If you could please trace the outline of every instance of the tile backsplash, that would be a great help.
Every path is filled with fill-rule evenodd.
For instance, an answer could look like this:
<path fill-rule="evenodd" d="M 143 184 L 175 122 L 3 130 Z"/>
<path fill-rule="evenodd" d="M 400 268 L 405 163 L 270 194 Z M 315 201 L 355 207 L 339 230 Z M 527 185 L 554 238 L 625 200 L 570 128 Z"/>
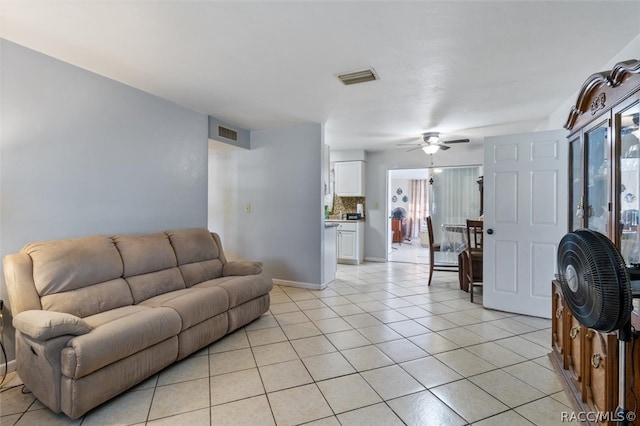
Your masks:
<path fill-rule="evenodd" d="M 357 204 L 363 204 L 363 216 L 366 215 L 366 208 L 365 197 L 344 197 L 334 196 L 334 201 L 333 206 L 332 215 L 336 215 L 344 213 L 355 213 L 357 210 Z"/>

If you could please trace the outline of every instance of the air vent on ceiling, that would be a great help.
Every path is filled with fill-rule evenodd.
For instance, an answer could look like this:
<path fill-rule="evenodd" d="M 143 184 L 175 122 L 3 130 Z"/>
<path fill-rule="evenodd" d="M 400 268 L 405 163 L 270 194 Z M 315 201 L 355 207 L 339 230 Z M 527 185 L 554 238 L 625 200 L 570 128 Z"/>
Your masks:
<path fill-rule="evenodd" d="M 363 83 L 380 79 L 372 68 L 364 70 L 341 74 L 337 76 L 343 84 L 348 85 Z"/>
<path fill-rule="evenodd" d="M 238 141 L 238 132 L 234 130 L 220 126 L 218 126 L 218 135 L 221 137 L 235 141 Z"/>

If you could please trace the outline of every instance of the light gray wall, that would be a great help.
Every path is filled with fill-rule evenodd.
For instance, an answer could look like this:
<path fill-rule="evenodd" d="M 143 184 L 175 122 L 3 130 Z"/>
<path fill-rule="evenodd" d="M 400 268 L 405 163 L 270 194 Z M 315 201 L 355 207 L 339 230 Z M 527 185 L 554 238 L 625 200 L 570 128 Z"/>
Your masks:
<path fill-rule="evenodd" d="M 322 128 L 321 124 L 305 124 L 292 127 L 251 132 L 251 149 L 220 153 L 210 152 L 209 165 L 211 175 L 209 181 L 209 227 L 220 234 L 227 257 L 259 260 L 264 262 L 264 271 L 275 279 L 318 286 L 322 284 L 323 252 L 322 248 L 324 231 L 323 222 L 322 165 L 323 145 Z"/>
<path fill-rule="evenodd" d="M 365 259 L 382 261 L 386 259 L 388 227 L 387 222 L 390 212 L 387 203 L 387 193 L 388 171 L 395 169 L 411 169 L 428 167 L 474 165 L 483 165 L 483 145 L 473 143 L 460 147 L 453 146 L 450 150 L 439 152 L 431 156 L 422 153 L 410 152 L 403 150 L 392 150 L 371 152 L 367 152 L 366 191 L 367 215 L 365 226 Z"/>
<path fill-rule="evenodd" d="M 566 122 L 569 115 L 570 109 L 575 103 L 582 85 L 591 74 L 612 69 L 618 62 L 634 59 L 640 59 L 640 33 L 634 39 L 610 60 L 599 69 L 594 69 L 589 75 L 577 76 L 575 83 L 575 93 L 561 105 L 551 114 L 547 118 L 543 124 L 536 128 L 536 131 L 549 130 L 553 130 L 562 128 Z"/>
<path fill-rule="evenodd" d="M 0 40 L 1 89 L 0 190 L 0 250 L 2 256 L 16 251 L 30 241 L 73 237 L 94 234 L 141 233 L 174 228 L 207 226 L 207 116 L 4 40 Z M 6 288 L 3 277 L 0 284 L 0 297 L 7 302 Z M 5 336 L 5 343 L 12 344 L 13 334 Z"/>

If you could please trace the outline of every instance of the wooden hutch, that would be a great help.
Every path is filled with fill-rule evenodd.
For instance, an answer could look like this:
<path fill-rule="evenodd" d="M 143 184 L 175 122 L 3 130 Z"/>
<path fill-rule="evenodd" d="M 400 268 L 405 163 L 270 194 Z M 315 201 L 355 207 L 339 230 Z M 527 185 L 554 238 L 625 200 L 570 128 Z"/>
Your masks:
<path fill-rule="evenodd" d="M 612 70 L 594 74 L 587 79 L 580 90 L 576 104 L 571 109 L 565 128 L 569 130 L 569 191 L 568 214 L 569 232 L 581 228 L 589 228 L 607 235 L 620 250 L 628 266 L 640 264 L 640 129 L 639 125 L 640 107 L 640 60 L 619 62 Z M 577 413 L 614 413 L 618 405 L 618 343 L 616 333 L 601 333 L 585 327 L 574 318 L 564 302 L 560 283 L 554 280 L 552 292 L 552 350 L 550 358 L 560 376 Z M 640 407 L 640 375 L 640 344 L 635 340 L 627 345 L 627 408 L 632 410 Z M 640 332 L 640 315 L 636 298 L 631 325 Z M 587 422 L 615 424 L 606 420 L 599 422 L 592 415 Z M 639 420 L 632 424 L 640 424 Z"/>

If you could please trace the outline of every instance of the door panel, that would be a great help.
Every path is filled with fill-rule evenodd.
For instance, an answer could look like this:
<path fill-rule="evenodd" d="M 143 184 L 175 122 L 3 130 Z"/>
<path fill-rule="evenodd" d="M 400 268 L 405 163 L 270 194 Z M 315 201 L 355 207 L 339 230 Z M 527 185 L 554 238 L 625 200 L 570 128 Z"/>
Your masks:
<path fill-rule="evenodd" d="M 485 229 L 494 231 L 485 235 L 483 303 L 489 308 L 549 318 L 551 317 L 551 295 L 548 289 L 556 270 L 556 252 L 558 243 L 567 230 L 567 214 L 560 214 L 560 206 L 565 207 L 567 199 L 567 155 L 566 132 L 562 130 L 485 138 L 485 173 Z"/>
<path fill-rule="evenodd" d="M 558 176 L 556 171 L 552 170 L 540 171 L 533 172 L 531 177 L 532 187 L 530 193 L 531 221 L 533 225 L 556 225 L 558 221 L 558 193 L 548 194 L 544 192 L 551 188 L 557 190 L 557 182 Z"/>
<path fill-rule="evenodd" d="M 556 261 L 556 245 L 548 243 L 533 243 L 531 246 L 531 254 L 532 258 L 530 264 L 533 266 L 531 270 L 531 278 L 532 288 L 531 293 L 532 297 L 544 298 L 548 297 L 549 287 L 549 277 L 553 277 L 556 272 L 554 268 Z"/>
<path fill-rule="evenodd" d="M 495 258 L 496 264 L 494 268 L 496 272 L 495 287 L 496 291 L 503 293 L 511 293 L 515 294 L 517 290 L 518 262 L 518 242 L 501 240 L 496 242 L 495 247 Z M 488 260 L 485 254 L 484 263 Z"/>
<path fill-rule="evenodd" d="M 356 233 L 348 231 L 339 231 L 339 257 L 346 259 L 356 259 Z"/>
<path fill-rule="evenodd" d="M 494 205 L 495 217 L 496 223 L 509 224 L 516 224 L 518 220 L 518 174 L 511 172 L 497 172 L 495 175 L 495 193 L 504 194 L 499 205 Z"/>

